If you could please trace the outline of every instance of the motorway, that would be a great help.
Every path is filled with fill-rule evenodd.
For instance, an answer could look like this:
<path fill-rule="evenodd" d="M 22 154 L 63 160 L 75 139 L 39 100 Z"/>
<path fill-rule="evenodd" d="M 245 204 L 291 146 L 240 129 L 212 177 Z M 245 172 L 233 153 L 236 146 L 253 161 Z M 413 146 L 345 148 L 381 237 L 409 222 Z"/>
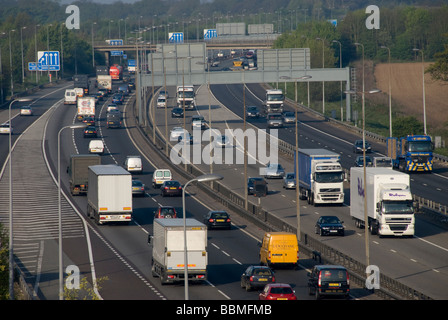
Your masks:
<path fill-rule="evenodd" d="M 135 118 L 129 104 L 122 105 L 127 128 L 106 129 L 104 125 L 106 102 L 101 102 L 97 114 L 100 136 L 108 147 L 102 158 L 102 163 L 122 164 L 127 155 L 141 154 L 144 159 L 144 173 L 138 176 L 147 186 L 146 197 L 134 199 L 134 221 L 128 226 L 107 225 L 97 226 L 85 217 L 86 197 L 72 197 L 68 191 L 68 178 L 65 171 L 70 154 L 87 152 L 88 139 L 83 138 L 81 130 L 66 129 L 61 136 L 61 179 L 64 192 L 63 205 L 64 265 L 76 264 L 87 278 L 102 279 L 100 294 L 104 300 L 174 300 L 183 299 L 183 285 L 160 285 L 159 279 L 150 275 L 150 248 L 145 241 L 152 230 L 153 211 L 161 204 L 172 205 L 181 212 L 181 198 L 161 198 L 158 190 L 152 188 L 150 181 L 153 169 L 164 167 L 164 161 L 137 139 Z M 57 281 L 57 190 L 56 185 L 57 169 L 57 133 L 61 127 L 75 123 L 75 107 L 63 105 L 62 100 L 65 83 L 35 94 L 33 105 L 36 115 L 32 117 L 17 117 L 13 119 L 15 148 L 13 153 L 14 233 L 20 235 L 14 243 L 16 256 L 29 276 L 29 282 L 40 299 L 57 300 L 57 292 L 54 285 Z M 371 262 L 380 266 L 383 272 L 437 299 L 446 299 L 447 270 L 448 252 L 446 248 L 447 236 L 444 230 L 422 220 L 418 220 L 416 237 L 412 239 L 387 239 L 371 238 Z M 263 231 L 233 214 L 233 230 L 209 231 L 209 278 L 206 284 L 189 286 L 191 300 L 256 300 L 258 292 L 247 292 L 240 288 L 239 278 L 246 266 L 258 263 L 258 243 Z M 302 205 L 302 229 L 310 234 L 319 214 L 335 213 L 344 219 L 349 234 L 342 238 L 329 237 L 322 240 L 341 251 L 349 252 L 355 259 L 363 261 L 363 230 L 357 230 L 350 221 L 347 207 L 309 207 Z M 212 100 L 214 127 L 223 130 L 230 127 L 241 126 L 241 93 L 237 86 L 212 87 L 215 97 L 226 105 Z M 280 181 L 269 181 L 270 196 L 261 200 L 263 207 L 289 222 L 294 223 L 295 217 L 294 191 L 282 190 Z M 276 274 L 277 282 L 292 283 L 300 300 L 315 299 L 306 293 L 306 270 L 314 261 L 303 256 L 299 270 L 279 270 Z M 187 199 L 187 216 L 200 220 L 209 209 L 224 209 L 215 199 L 207 198 L 192 184 Z M 241 165 L 214 165 L 214 172 L 224 174 L 223 182 L 242 194 L 244 184 Z M 8 219 L 8 178 L 6 157 L 2 156 L 2 178 L 0 184 L 0 221 L 5 225 Z M 306 132 L 307 127 L 300 124 L 301 143 L 308 140 L 311 146 L 340 148 L 325 134 L 323 140 L 316 131 Z M 204 86 L 198 90 L 198 110 L 188 112 L 187 117 L 197 111 L 208 117 L 208 97 Z M 164 110 L 157 110 L 156 118 L 161 135 L 165 132 Z M 375 295 L 367 295 L 364 290 L 353 288 L 352 296 L 365 299 L 375 299 Z M 7 154 L 7 136 L 0 136 L 1 155 Z M 258 104 L 256 99 L 246 90 L 246 104 Z M 250 175 L 258 175 L 259 164 L 249 165 Z M 179 120 L 168 118 L 170 128 L 180 124 Z M 283 165 L 292 172 L 291 163 L 284 161 Z M 339 142 L 347 148 L 350 154 L 351 143 Z M 206 173 L 209 169 L 209 165 L 199 165 Z M 52 176 L 47 173 L 46 166 L 50 166 Z M 4 121 L 5 113 L 1 112 L 0 120 Z M 320 126 L 320 121 L 308 120 Z M 13 109 L 17 113 L 19 104 Z"/>
<path fill-rule="evenodd" d="M 436 299 L 447 299 L 446 286 L 448 282 L 447 264 L 448 260 L 447 234 L 445 230 L 423 219 L 417 217 L 415 238 L 409 239 L 381 238 L 374 236 L 370 236 L 370 263 L 380 267 L 381 272 L 397 280 Z M 243 94 L 247 105 L 261 105 L 259 86 L 248 86 L 244 95 L 242 85 L 212 85 L 213 97 L 210 103 L 206 86 L 198 88 L 197 111 L 187 111 L 186 128 L 190 130 L 190 118 L 192 114 L 199 113 L 209 122 L 209 105 L 211 110 L 212 127 L 224 134 L 226 129 L 243 128 Z M 344 207 L 330 206 L 309 207 L 305 202 L 301 203 L 301 230 L 309 235 L 314 234 L 314 225 L 319 215 L 337 215 L 343 220 L 347 230 L 347 237 L 326 237 L 321 240 L 327 244 L 361 262 L 365 261 L 364 231 L 355 227 L 349 215 L 349 184 L 345 185 L 346 200 Z M 354 161 L 352 143 L 356 138 L 354 134 L 329 126 L 327 122 L 315 118 L 300 110 L 299 117 L 299 148 L 326 148 L 341 154 L 343 167 L 349 168 Z M 283 190 L 281 180 L 269 179 L 269 195 L 261 200 L 261 204 L 264 209 L 280 217 L 292 225 L 296 225 L 295 190 Z M 213 172 L 224 176 L 222 183 L 242 195 L 245 186 L 243 164 L 231 164 L 213 165 Z M 425 197 L 434 196 L 441 200 L 441 196 L 427 188 L 418 188 L 418 178 L 426 178 L 428 184 L 438 183 L 446 189 L 443 176 L 441 182 L 427 175 L 413 178 L 412 192 L 423 192 Z M 294 125 L 278 130 L 278 137 L 294 145 Z M 156 119 L 161 135 L 165 133 L 165 110 L 157 110 Z M 259 169 L 264 164 L 256 163 L 247 165 L 248 176 L 259 176 Z M 265 119 L 248 120 L 247 128 L 266 128 Z M 279 161 L 289 173 L 293 171 L 293 161 L 284 158 Z M 169 129 L 183 125 L 183 119 L 174 119 L 168 118 Z M 240 144 L 233 147 L 234 160 L 238 152 L 242 156 L 243 149 Z M 209 172 L 210 167 L 207 163 L 196 165 L 204 172 Z M 250 154 L 248 158 L 257 159 L 257 154 Z M 250 201 L 257 203 L 254 198 L 250 197 Z M 380 148 L 373 143 L 375 150 Z M 253 95 L 258 90 L 259 95 Z M 175 92 L 170 92 L 172 98 Z"/>

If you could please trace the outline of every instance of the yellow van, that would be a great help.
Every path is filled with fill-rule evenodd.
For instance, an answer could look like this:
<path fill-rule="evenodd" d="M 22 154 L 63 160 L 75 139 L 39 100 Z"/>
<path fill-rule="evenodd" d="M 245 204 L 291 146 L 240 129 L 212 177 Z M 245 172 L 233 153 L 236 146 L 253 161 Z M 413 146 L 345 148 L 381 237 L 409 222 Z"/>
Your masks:
<path fill-rule="evenodd" d="M 261 244 L 260 255 L 260 264 L 265 265 L 271 266 L 276 265 L 282 265 L 291 264 L 296 267 L 298 262 L 299 257 L 299 253 L 298 242 L 296 234 L 292 233 L 284 232 L 266 232 L 264 236 Z"/>

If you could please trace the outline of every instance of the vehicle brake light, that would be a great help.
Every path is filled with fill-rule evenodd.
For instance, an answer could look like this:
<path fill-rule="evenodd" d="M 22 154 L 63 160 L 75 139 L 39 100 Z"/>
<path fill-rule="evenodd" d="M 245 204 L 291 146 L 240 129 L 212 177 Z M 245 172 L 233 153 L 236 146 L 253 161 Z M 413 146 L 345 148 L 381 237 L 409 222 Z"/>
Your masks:
<path fill-rule="evenodd" d="M 320 288 L 321 286 L 321 272 L 319 272 L 318 285 Z"/>
<path fill-rule="evenodd" d="M 252 283 L 253 279 L 253 277 L 252 275 L 249 279 L 249 281 L 251 281 Z"/>
<path fill-rule="evenodd" d="M 229 218 L 228 217 L 227 222 L 231 222 L 231 219 Z"/>
<path fill-rule="evenodd" d="M 210 224 L 211 223 L 214 222 L 214 219 L 209 219 Z"/>
<path fill-rule="evenodd" d="M 347 285 L 351 284 L 350 283 L 349 279 L 349 275 L 347 271 Z"/>
<path fill-rule="evenodd" d="M 272 276 L 272 282 L 275 282 L 275 276 Z"/>

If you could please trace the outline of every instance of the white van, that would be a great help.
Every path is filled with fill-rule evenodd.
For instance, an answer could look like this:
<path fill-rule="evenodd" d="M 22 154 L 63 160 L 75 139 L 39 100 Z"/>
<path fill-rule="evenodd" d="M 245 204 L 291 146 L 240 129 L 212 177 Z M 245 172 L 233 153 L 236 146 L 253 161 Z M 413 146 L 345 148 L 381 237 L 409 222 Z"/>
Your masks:
<path fill-rule="evenodd" d="M 134 173 L 141 173 L 142 171 L 142 161 L 140 156 L 127 156 L 127 157 L 124 163 L 124 166 L 127 171 Z"/>
<path fill-rule="evenodd" d="M 154 188 L 159 187 L 163 184 L 164 181 L 167 181 L 172 180 L 172 175 L 170 170 L 168 169 L 156 169 L 153 174 L 153 178 L 152 183 Z"/>
<path fill-rule="evenodd" d="M 75 90 L 73 89 L 66 89 L 65 93 L 64 104 L 77 104 L 77 94 Z"/>
<path fill-rule="evenodd" d="M 88 147 L 89 153 L 96 153 L 103 154 L 104 152 L 104 144 L 102 140 L 91 140 L 89 144 L 89 149 Z"/>
<path fill-rule="evenodd" d="M 163 107 L 167 106 L 167 100 L 166 96 L 162 95 L 159 95 L 157 99 L 157 107 L 160 108 L 165 108 Z"/>

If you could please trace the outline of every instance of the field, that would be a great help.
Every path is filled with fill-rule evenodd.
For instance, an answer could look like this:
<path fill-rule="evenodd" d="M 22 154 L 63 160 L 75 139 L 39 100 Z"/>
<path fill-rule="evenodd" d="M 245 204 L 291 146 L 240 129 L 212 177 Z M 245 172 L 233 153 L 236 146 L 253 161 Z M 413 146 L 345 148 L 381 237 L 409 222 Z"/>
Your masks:
<path fill-rule="evenodd" d="M 392 104 L 394 111 L 407 116 L 411 115 L 423 122 L 423 88 L 422 81 L 423 79 L 421 63 L 391 63 L 391 80 Z M 428 133 L 432 135 L 442 135 L 445 140 L 447 140 L 448 128 L 448 83 L 432 80 L 430 74 L 425 74 L 426 117 L 427 123 Z M 383 63 L 375 65 L 374 74 L 376 82 L 376 87 L 382 91 L 387 98 L 389 90 L 389 63 Z M 429 66 L 428 62 L 425 67 Z"/>

